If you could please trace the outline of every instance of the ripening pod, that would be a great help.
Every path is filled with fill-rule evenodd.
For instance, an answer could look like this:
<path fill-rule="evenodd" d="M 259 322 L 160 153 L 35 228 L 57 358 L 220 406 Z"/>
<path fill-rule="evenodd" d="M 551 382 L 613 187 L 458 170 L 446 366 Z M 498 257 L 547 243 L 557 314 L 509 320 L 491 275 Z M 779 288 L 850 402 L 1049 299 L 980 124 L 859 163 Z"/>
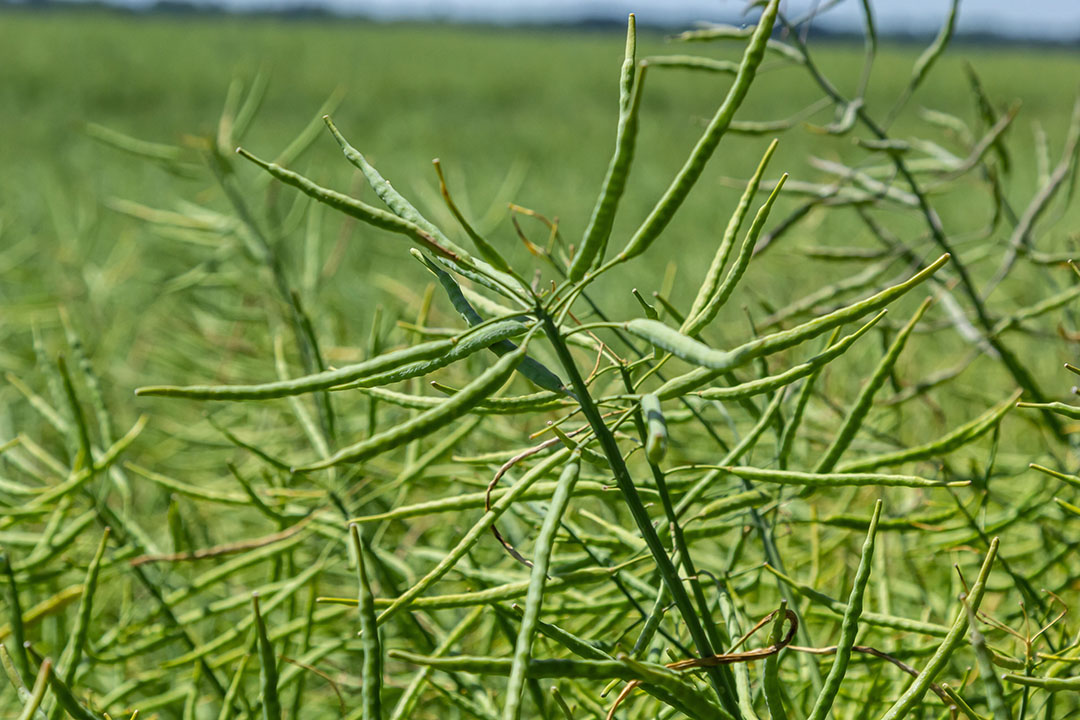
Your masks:
<path fill-rule="evenodd" d="M 666 453 L 668 442 L 668 434 L 665 420 L 662 413 L 659 398 L 654 394 L 647 394 L 642 396 L 641 407 L 646 423 L 646 455 L 649 461 L 654 464 L 661 462 Z"/>

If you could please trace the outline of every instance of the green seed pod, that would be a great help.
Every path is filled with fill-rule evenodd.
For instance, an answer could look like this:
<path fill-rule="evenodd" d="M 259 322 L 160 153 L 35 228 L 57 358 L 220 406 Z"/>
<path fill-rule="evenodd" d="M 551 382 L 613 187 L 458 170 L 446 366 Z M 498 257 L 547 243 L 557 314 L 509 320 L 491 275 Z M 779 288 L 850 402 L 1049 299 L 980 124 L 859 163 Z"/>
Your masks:
<path fill-rule="evenodd" d="M 683 322 L 683 332 L 693 335 L 708 325 L 731 295 L 747 269 L 758 240 L 773 206 L 789 176 L 785 172 L 780 178 L 764 204 L 759 209 L 747 232 L 738 255 L 723 282 L 716 290 L 698 316 Z"/>
<path fill-rule="evenodd" d="M 738 72 L 726 96 L 686 162 L 668 188 L 627 244 L 612 262 L 624 262 L 646 251 L 667 226 L 696 183 L 743 101 L 761 62 L 778 13 L 779 0 L 770 0 L 765 7 L 743 55 Z"/>
<path fill-rule="evenodd" d="M 694 335 L 714 317 L 720 305 L 712 302 L 721 289 L 721 275 L 729 257 L 739 230 L 750 208 L 751 202 L 759 187 L 766 168 L 778 145 L 778 140 L 773 139 L 762 158 L 754 174 L 748 182 L 736 208 L 730 218 L 708 271 L 688 314 L 688 321 L 683 322 L 680 331 L 689 335 Z M 748 243 L 751 253 L 756 240 L 756 232 L 752 241 L 748 233 Z M 776 190 L 770 198 L 769 207 Z M 706 317 L 707 309 L 711 313 Z"/>
<path fill-rule="evenodd" d="M 420 228 L 440 246 L 449 250 L 450 254 L 438 253 L 442 256 L 462 264 L 461 271 L 475 271 L 477 276 L 492 280 L 518 295 L 527 296 L 527 292 L 518 278 L 510 274 L 505 262 L 490 246 L 482 247 L 488 256 L 493 254 L 494 265 L 471 257 L 467 251 L 449 239 L 441 229 L 427 219 L 378 172 L 357 149 L 349 144 L 328 116 L 324 116 L 324 120 L 342 149 L 346 158 L 363 173 L 369 184 L 379 197 L 395 215 Z"/>
<path fill-rule="evenodd" d="M 869 379 L 864 385 L 840 429 L 813 470 L 819 473 L 826 473 L 834 469 L 841 456 L 851 443 L 871 408 L 875 393 L 888 379 L 897 360 L 913 330 L 930 305 L 931 299 L 927 298 L 919 307 L 910 320 L 897 334 L 887 351 Z"/>
<path fill-rule="evenodd" d="M 441 356 L 400 366 L 388 371 L 364 377 L 349 384 L 333 388 L 337 390 L 346 390 L 387 385 L 412 378 L 426 375 L 481 350 L 489 348 L 503 341 L 502 333 L 483 328 L 492 328 L 505 320 L 477 328 L 475 338 L 471 332 L 463 335 L 462 340 Z"/>
<path fill-rule="evenodd" d="M 70 639 L 61 656 L 57 671 L 62 673 L 64 681 L 70 685 L 75 681 L 77 669 L 87 646 L 93 602 L 97 590 L 99 572 L 110 533 L 110 529 L 106 527 L 95 553 L 87 570 L 84 588 Z"/>
<path fill-rule="evenodd" d="M 908 716 L 914 706 L 918 704 L 930 685 L 945 666 L 954 650 L 959 646 L 968 627 L 968 607 L 976 613 L 983 597 L 989 574 L 999 546 L 999 539 L 993 538 L 975 583 L 967 595 L 966 606 L 961 608 L 946 637 L 915 679 L 907 689 L 882 716 L 882 720 L 897 720 Z"/>
<path fill-rule="evenodd" d="M 858 631 L 859 619 L 862 612 L 864 592 L 869 578 L 878 522 L 883 505 L 882 501 L 878 499 L 872 516 L 842 623 L 840 636 L 833 664 L 809 716 L 809 720 L 826 720 L 846 674 Z"/>
<path fill-rule="evenodd" d="M 548 426 L 551 431 L 559 439 L 563 446 L 572 451 L 578 451 L 581 455 L 583 459 L 600 468 L 609 468 L 609 460 L 597 451 L 580 444 L 572 438 L 567 435 L 559 426 L 549 421 Z"/>
<path fill-rule="evenodd" d="M 943 638 L 948 634 L 949 628 L 944 625 L 906 618 L 871 612 L 864 612 L 861 617 L 862 622 L 873 626 Z M 842 617 L 846 611 L 846 604 L 795 580 L 770 565 L 765 565 L 766 570 L 804 597 Z"/>
<path fill-rule="evenodd" d="M 787 720 L 788 716 L 784 707 L 782 685 L 779 676 L 779 661 L 782 653 L 773 653 L 766 658 L 764 665 L 762 684 L 762 689 L 766 704 L 770 714 L 770 720 Z M 780 643 L 783 636 L 783 630 L 787 617 L 787 599 L 781 601 L 770 630 L 769 642 L 773 647 Z"/>
<path fill-rule="evenodd" d="M 739 68 L 739 63 L 692 55 L 659 55 L 647 57 L 642 60 L 643 64 L 651 66 L 698 70 L 731 75 L 736 75 Z"/>
<path fill-rule="evenodd" d="M 919 57 L 913 67 L 912 74 L 904 99 L 920 85 L 927 75 L 931 67 L 944 52 L 954 32 L 958 13 L 959 0 L 952 0 L 946 20 L 933 41 Z"/>
<path fill-rule="evenodd" d="M 148 421 L 148 416 L 141 416 L 126 434 L 105 450 L 92 466 L 86 466 L 74 473 L 66 480 L 35 496 L 27 505 L 34 508 L 47 506 L 53 501 L 77 490 L 94 477 L 111 467 L 135 440 L 145 427 Z"/>
<path fill-rule="evenodd" d="M 366 386 L 386 384 L 433 371 L 510 337 L 522 334 L 528 328 L 514 320 L 502 320 L 464 333 L 456 337 L 428 342 L 381 355 L 366 361 L 336 369 L 282 381 L 253 385 L 199 386 L 153 386 L 138 388 L 135 395 L 160 396 L 215 400 L 258 400 L 280 398 L 334 388 L 359 381 Z"/>
<path fill-rule="evenodd" d="M 1007 399 L 970 422 L 957 428 L 944 436 L 932 442 L 891 453 L 887 453 L 854 460 L 841 464 L 837 469 L 841 472 L 865 472 L 881 468 L 940 456 L 950 452 L 979 438 L 1000 423 L 1007 412 L 1017 405 L 1020 390 Z"/>
<path fill-rule="evenodd" d="M 551 678 L 568 677 L 596 680 L 605 680 L 615 678 L 622 680 L 654 680 L 650 673 L 658 673 L 667 678 L 678 680 L 679 675 L 664 666 L 652 663 L 636 663 L 632 666 L 620 660 L 532 659 L 527 663 L 526 676 L 536 678 Z M 438 658 L 400 650 L 390 650 L 388 655 L 396 659 L 445 671 L 456 671 L 482 675 L 509 676 L 512 664 L 512 659 L 495 657 L 461 656 Z"/>
<path fill-rule="evenodd" d="M 525 682 L 527 665 L 532 656 L 533 639 L 543 604 L 548 573 L 555 536 L 574 490 L 580 471 L 579 453 L 572 453 L 570 460 L 561 473 L 557 488 L 548 509 L 536 541 L 523 618 L 516 641 L 502 716 L 502 720 L 516 720 L 520 717 L 522 692 Z"/>
<path fill-rule="evenodd" d="M 624 190 L 633 158 L 638 124 L 638 114 L 646 69 L 636 70 L 636 24 L 634 14 L 629 14 L 625 56 L 620 75 L 620 107 L 616 137 L 616 147 L 582 241 L 569 270 L 569 278 L 575 282 L 581 280 L 588 271 L 602 262 L 607 243 L 611 233 L 619 201 Z"/>
<path fill-rule="evenodd" d="M 412 716 L 412 712 L 432 671 L 430 667 L 424 667 L 419 670 L 402 694 L 388 720 L 403 720 Z M 474 608 L 448 633 L 446 637 L 434 650 L 433 656 L 438 657 L 446 654 L 481 617 L 489 608 L 481 605 Z"/>
<path fill-rule="evenodd" d="M 453 251 L 456 255 L 467 257 L 467 253 L 447 238 L 441 230 L 429 221 L 376 170 L 357 149 L 350 144 L 340 132 L 329 116 L 324 116 L 323 120 L 341 148 L 347 160 L 361 171 L 376 194 L 395 215 L 418 226 L 435 238 L 441 245 Z"/>
<path fill-rule="evenodd" d="M 646 456 L 651 464 L 659 464 L 663 459 L 666 453 L 668 444 L 668 435 L 666 423 L 661 408 L 659 398 L 654 394 L 644 394 L 641 399 L 641 409 L 646 422 L 647 437 L 646 442 Z"/>
<path fill-rule="evenodd" d="M 560 463 L 565 461 L 571 451 L 561 449 L 547 458 L 528 472 L 511 488 L 494 503 L 491 507 L 478 521 L 474 523 L 461 539 L 443 558 L 435 567 L 391 603 L 378 617 L 378 622 L 382 624 L 450 571 L 454 566 L 513 503 L 520 499 L 525 492 L 530 489 L 537 480 Z"/>
<path fill-rule="evenodd" d="M 263 720 L 281 720 L 282 712 L 278 692 L 277 658 L 259 607 L 259 598 L 258 593 L 252 593 L 252 600 L 260 664 L 260 685 L 262 693 Z"/>
<path fill-rule="evenodd" d="M 48 686 L 48 678 L 52 670 L 51 663 L 47 658 L 41 665 L 32 690 L 28 691 L 20 685 L 18 687 L 20 698 L 24 700 L 24 706 L 17 720 L 30 720 L 34 719 L 41 720 L 47 716 L 39 709 Z"/>
<path fill-rule="evenodd" d="M 1024 408 L 1031 408 L 1047 410 L 1051 411 L 1074 420 L 1080 420 L 1080 407 L 1075 406 L 1060 402 L 1059 401 L 1041 403 L 1035 402 L 1017 402 L 1015 407 Z"/>
<path fill-rule="evenodd" d="M 1080 691 L 1080 676 L 1059 678 L 1053 677 L 1034 677 L 1009 673 L 1002 674 L 1002 679 L 1008 682 L 1030 687 L 1042 689 L 1051 692 L 1075 692 Z"/>
<path fill-rule="evenodd" d="M 56 672 L 47 672 L 48 683 L 56 698 L 57 706 L 62 708 L 66 712 L 75 720 L 106 720 L 103 716 L 81 704 L 72 691 L 69 685 L 60 678 Z M 44 670 L 45 663 L 49 662 L 47 658 L 42 664 L 42 670 Z"/>
<path fill-rule="evenodd" d="M 700 397 L 712 400 L 740 399 L 774 391 L 808 375 L 813 374 L 848 350 L 853 344 L 884 317 L 887 311 L 883 309 L 872 319 L 853 333 L 828 347 L 823 351 L 806 362 L 792 367 L 782 373 L 753 380 L 733 386 L 712 388 L 699 392 Z"/>
<path fill-rule="evenodd" d="M 629 332 L 662 347 L 688 362 L 702 367 L 668 381 L 656 393 L 661 397 L 676 397 L 709 382 L 728 370 L 734 369 L 754 359 L 787 349 L 889 304 L 928 278 L 949 261 L 950 255 L 945 253 L 929 266 L 905 281 L 884 290 L 866 299 L 822 316 L 794 328 L 758 338 L 730 351 L 713 349 L 656 321 L 634 319 L 624 324 Z"/>
<path fill-rule="evenodd" d="M 25 639 L 25 633 L 22 608 L 20 602 L 10 554 L 6 551 L 0 558 L 0 571 L 5 575 L 6 602 L 9 615 L 9 622 L 12 651 L 12 656 L 17 673 L 25 677 L 30 677 L 30 666 L 24 645 Z"/>
<path fill-rule="evenodd" d="M 105 145 L 158 164 L 167 171 L 179 177 L 198 178 L 202 176 L 202 169 L 198 164 L 185 161 L 183 157 L 183 149 L 177 146 L 157 143 L 135 138 L 112 129 L 95 123 L 88 123 L 85 128 L 87 135 Z"/>
<path fill-rule="evenodd" d="M 495 392 L 506 382 L 525 356 L 525 343 L 521 347 L 505 355 L 496 363 L 459 392 L 439 405 L 420 414 L 408 421 L 340 450 L 332 456 L 316 463 L 295 468 L 299 472 L 323 469 L 347 462 L 361 462 L 382 453 L 437 430 L 469 412 L 474 406 Z"/>
<path fill-rule="evenodd" d="M 480 414 L 507 415 L 529 412 L 550 412 L 567 407 L 573 402 L 549 390 L 526 395 L 487 399 L 476 406 L 473 411 Z M 360 391 L 382 401 L 402 407 L 416 409 L 426 409 L 440 405 L 444 401 L 439 397 L 411 395 L 381 388 L 359 388 Z"/>
<path fill-rule="evenodd" d="M 986 694 L 987 704 L 992 712 L 994 720 L 1012 720 L 1012 714 L 1004 695 L 1002 684 L 996 673 L 993 663 L 993 656 L 987 645 L 985 637 L 978 628 L 978 619 L 972 609 L 965 602 L 965 608 L 968 613 L 969 630 L 971 646 L 975 653 L 980 677 Z"/>
<path fill-rule="evenodd" d="M 413 222 L 333 190 L 320 186 L 304 176 L 282 167 L 277 164 L 260 159 L 242 148 L 237 148 L 237 153 L 265 170 L 276 179 L 301 191 L 310 197 L 362 222 L 406 236 L 437 254 L 455 260 L 462 258 L 450 249 L 439 244 L 430 233 Z"/>
<path fill-rule="evenodd" d="M 913 476 L 866 473 L 814 473 L 766 469 L 745 466 L 721 467 L 721 469 L 748 480 L 781 484 L 801 485 L 811 487 L 869 486 L 867 485 L 898 487 L 954 487 L 969 485 L 968 481 L 947 482 Z M 697 468 L 706 466 L 690 466 Z"/>
<path fill-rule="evenodd" d="M 413 249 L 412 254 L 436 276 L 450 299 L 452 304 L 470 326 L 480 325 L 484 320 L 465 296 L 456 280 L 418 250 Z M 540 387 L 549 390 L 562 393 L 566 392 L 563 382 L 556 374 L 534 359 L 526 356 L 522 361 L 518 369 L 521 374 Z M 490 344 L 489 348 L 499 356 L 513 351 L 516 347 L 509 339 Z"/>
<path fill-rule="evenodd" d="M 361 638 L 363 646 L 362 695 L 362 720 L 381 720 L 382 652 L 375 612 L 375 602 L 365 565 L 365 556 L 370 550 L 361 536 L 357 525 L 353 522 L 349 527 L 357 561 L 358 595 L 358 604 Z"/>

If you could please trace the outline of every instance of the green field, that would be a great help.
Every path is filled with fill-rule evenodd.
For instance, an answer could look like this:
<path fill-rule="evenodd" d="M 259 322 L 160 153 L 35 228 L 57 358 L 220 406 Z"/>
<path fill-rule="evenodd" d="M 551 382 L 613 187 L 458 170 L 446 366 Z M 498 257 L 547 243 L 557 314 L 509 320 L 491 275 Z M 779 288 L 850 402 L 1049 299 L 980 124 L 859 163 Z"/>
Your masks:
<path fill-rule="evenodd" d="M 356 597 L 355 560 L 344 521 L 481 491 L 504 460 L 551 436 L 540 432 L 571 409 L 523 415 L 472 415 L 365 462 L 311 475 L 289 470 L 419 414 L 358 391 L 332 393 L 334 430 L 315 396 L 237 404 L 133 395 L 137 386 L 265 382 L 306 372 L 293 311 L 302 306 L 325 365 L 336 367 L 463 330 L 462 320 L 404 240 L 309 201 L 231 153 L 221 161 L 231 203 L 205 159 L 238 143 L 259 157 L 276 158 L 332 101 L 336 126 L 420 211 L 465 246 L 429 161 L 438 157 L 462 212 L 540 292 L 561 278 L 521 240 L 548 247 L 549 229 L 508 202 L 558 221 L 557 266 L 579 245 L 614 145 L 624 38 L 620 31 L 383 25 L 347 20 L 141 16 L 70 10 L 36 13 L 4 9 L 0 22 L 0 371 L 0 537 L 26 628 L 6 592 L 0 637 L 8 649 L 23 631 L 35 674 L 39 655 L 58 661 L 79 702 L 113 717 L 270 717 L 266 672 L 260 675 L 249 595 L 259 589 L 277 656 L 283 717 L 374 717 L 362 707 L 362 662 L 373 650 L 357 637 L 356 611 L 314 597 Z M 919 669 L 936 650 L 963 589 L 953 564 L 970 584 L 993 535 L 1003 540 L 982 610 L 1023 635 L 1056 615 L 1057 601 L 1076 606 L 1078 478 L 1041 475 L 1027 464 L 1076 471 L 1075 419 L 1017 409 L 975 440 L 888 469 L 971 487 L 843 487 L 779 491 L 728 512 L 713 504 L 747 489 L 725 472 L 696 500 L 699 520 L 686 522 L 709 604 L 728 641 L 772 611 L 788 588 L 761 567 L 779 552 L 788 575 L 846 604 L 874 499 L 885 501 L 864 611 L 934 627 L 930 633 L 865 621 L 858 640 Z M 906 279 L 942 253 L 886 152 L 868 152 L 866 128 L 826 134 L 840 116 L 832 106 L 801 114 L 823 96 L 804 68 L 768 53 L 736 121 L 799 120 L 781 132 L 726 135 L 675 219 L 646 253 L 593 284 L 588 295 L 619 322 L 643 315 L 630 288 L 660 306 L 662 321 L 689 310 L 743 187 L 774 136 L 781 141 L 764 177 L 791 176 L 764 229 L 774 230 L 816 191 L 839 179 L 821 161 L 860 169 L 895 193 L 860 205 L 817 205 L 757 257 L 702 340 L 719 349 L 802 323 Z M 1049 400 L 1068 400 L 1078 332 L 1073 273 L 1064 262 L 1080 240 L 1075 155 L 1063 159 L 1080 67 L 1075 51 L 952 45 L 888 129 L 908 163 L 967 157 L 988 129 L 963 68 L 975 67 L 995 117 L 1019 107 L 1001 145 L 986 146 L 963 171 L 930 170 L 918 175 L 947 237 L 977 288 L 986 288 L 1029 204 L 1063 161 L 1064 177 L 1037 219 L 1017 266 L 985 302 L 986 322 Z M 978 311 L 966 301 L 953 262 L 943 284 L 919 286 L 817 381 L 790 454 L 790 469 L 812 471 L 898 332 L 926 296 L 937 299 L 888 373 L 844 460 L 930 444 L 1010 397 L 1020 377 L 980 339 Z M 618 587 L 611 580 L 549 589 L 542 616 L 614 656 L 632 649 L 662 583 L 605 466 L 586 462 L 552 560 L 553 576 L 631 560 Z M 730 75 L 652 65 L 644 87 L 636 154 L 608 251 L 622 247 L 668 187 L 732 83 Z M 768 395 L 721 403 L 686 394 L 705 419 L 700 427 L 677 402 L 666 402 L 672 444 L 664 466 L 677 501 L 697 478 L 767 416 L 760 442 L 738 464 L 775 470 L 800 386 L 795 384 L 772 420 Z M 469 594 L 530 578 L 486 533 L 425 596 L 455 595 L 440 609 L 410 608 L 381 627 L 382 648 L 430 655 L 473 607 L 506 609 L 526 593 L 486 600 Z M 364 522 L 375 598 L 383 604 L 415 585 L 483 514 L 463 499 L 452 514 L 423 512 Z M 966 635 L 937 680 L 961 692 L 980 717 L 1067 718 L 1079 712 L 1074 694 L 1005 683 L 1003 708 Z M 411 717 L 500 717 L 506 680 L 460 664 L 422 679 Z M 1074 675 L 1076 624 L 1069 616 L 1030 648 L 994 624 L 980 623 L 1002 672 L 1057 678 Z M 856 654 L 831 717 L 880 717 L 912 680 L 891 664 Z M 618 691 L 600 697 L 611 675 L 584 676 L 579 668 L 527 683 L 522 717 L 561 717 L 549 689 L 554 684 L 578 717 L 603 717 Z M 381 203 L 323 129 L 287 166 L 328 187 Z M 864 103 L 880 122 L 904 90 L 923 47 L 881 45 Z M 510 611 L 472 616 L 449 653 L 510 659 L 520 618 Z M 806 717 L 833 660 L 785 651 L 780 677 L 792 717 Z M 810 44 L 820 69 L 849 98 L 860 81 L 861 43 Z M 840 643 L 840 621 L 818 597 L 794 595 L 802 646 Z M 629 423 L 615 434 L 657 527 L 664 526 L 662 496 Z M 442 399 L 427 379 L 460 389 L 494 361 L 478 354 L 452 367 L 393 386 L 395 391 Z M 499 520 L 506 537 L 530 557 L 548 499 L 536 494 Z M 637 57 L 688 53 L 737 61 L 744 41 L 685 45 L 643 30 Z M 740 367 L 719 386 L 775 374 L 820 352 L 827 336 Z M 682 660 L 693 645 L 673 605 L 643 660 Z M 734 664 L 745 719 L 769 716 L 756 664 Z M 385 718 L 414 679 L 414 662 L 390 655 L 382 691 Z M 177 152 L 178 163 L 150 161 L 99 139 L 109 130 Z M 218 124 L 264 83 L 266 93 L 241 137 Z M 793 302 L 873 268 L 877 275 L 774 320 Z M 595 384 L 605 411 L 631 400 L 613 368 Z M 147 422 L 109 470 L 88 471 L 85 448 L 101 463 L 104 449 Z M 95 594 L 80 591 L 105 525 L 113 526 Z M 656 717 L 658 701 L 638 691 L 621 707 L 619 717 Z M 573 647 L 547 637 L 533 645 L 534 657 L 573 657 Z M 907 717 L 948 717 L 942 702 L 929 694 Z M 908 401 L 892 403 L 946 370 L 964 371 Z M 25 699 L 5 685 L 0 710 L 16 718 Z M 529 353 L 557 369 L 558 353 L 537 339 Z M 696 362 L 680 350 L 662 371 L 677 376 Z M 911 256 L 885 255 L 872 223 Z M 580 301 L 569 324 L 602 320 Z M 266 239 L 280 273 L 270 271 L 252 226 Z M 600 358 L 584 349 L 574 357 L 584 373 Z M 49 691 L 42 715 L 52 720 L 63 711 Z M 767 528 L 775 550 L 761 546 L 751 527 Z M 714 691 L 699 672 L 692 697 Z M 519 378 L 504 395 L 537 390 Z M 604 336 L 611 350 L 633 361 L 629 349 Z M 873 195 L 859 178 L 839 183 Z M 765 647 L 767 627 L 746 644 Z M 75 380 L 66 389 L 59 355 Z"/>
<path fill-rule="evenodd" d="M 619 33 L 399 26 L 250 19 L 171 19 L 59 13 L 40 15 L 7 12 L 0 35 L 11 61 L 0 66 L 0 115 L 7 140 L 0 148 L 2 214 L 5 243 L 21 248 L 30 261 L 13 263 L 27 273 L 4 282 L 5 322 L 22 326 L 55 324 L 55 304 L 68 303 L 72 312 L 98 312 L 84 320 L 123 336 L 101 343 L 106 348 L 141 346 L 136 333 L 154 332 L 144 315 L 155 282 L 186 271 L 201 256 L 156 240 L 146 228 L 106 210 L 103 200 L 120 198 L 167 208 L 206 189 L 205 183 L 183 181 L 93 142 L 84 131 L 89 121 L 156 142 L 177 143 L 189 136 L 213 133 L 231 79 L 249 83 L 261 69 L 270 76 L 266 99 L 245 143 L 258 154 L 273 155 L 295 137 L 337 88 L 346 91 L 336 121 L 396 182 L 429 205 L 439 203 L 429 161 L 439 156 L 470 210 L 478 214 L 507 199 L 559 219 L 573 234 L 583 228 L 610 153 L 617 71 L 623 40 Z M 963 62 L 977 66 L 989 95 L 1002 104 L 1022 102 L 1021 114 L 1010 134 L 1019 160 L 1012 180 L 1020 203 L 1034 182 L 1032 124 L 1039 123 L 1060 150 L 1072 103 L 1058 79 L 1076 76 L 1080 61 L 1072 52 L 960 47 L 945 57 L 915 99 L 916 105 L 973 118 L 973 102 L 964 90 Z M 654 73 L 643 115 L 637 166 L 627 191 L 626 216 L 616 232 L 629 233 L 661 192 L 695 140 L 728 81 L 705 74 L 661 70 Z M 718 186 L 719 178 L 746 178 L 771 136 L 726 143 L 705 176 L 710 188 L 697 191 L 669 232 L 685 251 L 673 255 L 685 272 L 713 246 L 739 190 Z M 774 66 L 752 90 L 741 118 L 787 118 L 819 97 L 795 69 Z M 344 246 L 339 280 L 319 292 L 357 294 L 367 303 L 377 299 L 351 279 L 359 267 L 393 268 L 420 283 L 425 275 L 393 245 Z M 810 152 L 828 159 L 842 158 L 852 150 L 849 137 L 827 141 L 802 131 L 784 134 L 774 166 L 811 182 L 822 177 L 805 163 Z M 873 74 L 868 104 L 891 100 L 902 88 L 918 48 L 885 48 Z M 854 244 L 860 229 L 836 212 L 779 246 L 774 254 L 801 259 L 799 245 Z M 350 172 L 328 135 L 318 140 L 299 166 L 333 187 L 349 182 Z M 825 46 L 818 51 L 824 68 L 853 87 L 859 68 L 858 48 Z M 983 221 L 958 202 L 938 207 L 949 229 L 963 233 Z M 368 312 L 334 328 L 333 342 L 356 345 L 367 336 Z M 772 302 L 798 298 L 809 285 L 785 275 L 769 293 Z M 525 253 L 503 212 L 492 217 L 504 247 L 521 259 Z M 657 268 L 640 263 L 628 271 L 645 290 L 659 287 Z M 645 35 L 641 55 L 673 52 L 661 35 Z M 894 134 L 926 131 L 914 113 L 906 113 Z M 104 313 L 125 315 L 125 304 L 144 319 L 104 323 Z M 691 277 L 674 299 L 688 302 L 696 285 Z M 824 263 L 817 270 L 832 280 L 847 271 Z M 730 58 L 733 50 L 704 46 L 705 53 Z M 1051 238 L 1063 241 L 1069 223 L 1063 220 Z M 162 319 L 173 317 L 174 303 L 162 302 Z M 107 277 L 111 257 L 123 279 Z M 833 119 L 827 111 L 813 118 L 822 125 Z M 5 358 L 6 368 L 25 367 L 15 358 Z M 497 197 L 508 179 L 513 196 Z M 779 262 L 763 279 L 785 270 Z"/>

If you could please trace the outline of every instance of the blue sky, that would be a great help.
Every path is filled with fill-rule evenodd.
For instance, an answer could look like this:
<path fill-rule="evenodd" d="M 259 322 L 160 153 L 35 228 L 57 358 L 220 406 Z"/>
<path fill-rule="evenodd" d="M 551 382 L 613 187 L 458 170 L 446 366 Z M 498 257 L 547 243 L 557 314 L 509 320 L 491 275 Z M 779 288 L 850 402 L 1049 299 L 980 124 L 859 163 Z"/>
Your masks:
<path fill-rule="evenodd" d="M 602 18 L 619 19 L 634 11 L 642 24 L 685 25 L 697 20 L 730 20 L 739 15 L 746 4 L 744 0 L 193 0 L 197 2 L 219 3 L 238 9 L 271 8 L 305 5 L 325 6 L 336 11 L 389 20 L 414 19 L 439 19 L 501 23 L 567 21 Z M 958 32 L 988 31 L 1018 37 L 1042 37 L 1059 40 L 1080 38 L 1080 0 L 961 0 Z M 948 0 L 872 0 L 878 24 L 884 32 L 934 32 L 947 12 Z M 844 0 L 821 20 L 823 25 L 857 30 L 862 22 L 859 0 Z M 786 11 L 792 16 L 799 15 L 816 0 L 785 0 Z M 154 0 L 114 0 L 121 5 L 151 5 Z"/>

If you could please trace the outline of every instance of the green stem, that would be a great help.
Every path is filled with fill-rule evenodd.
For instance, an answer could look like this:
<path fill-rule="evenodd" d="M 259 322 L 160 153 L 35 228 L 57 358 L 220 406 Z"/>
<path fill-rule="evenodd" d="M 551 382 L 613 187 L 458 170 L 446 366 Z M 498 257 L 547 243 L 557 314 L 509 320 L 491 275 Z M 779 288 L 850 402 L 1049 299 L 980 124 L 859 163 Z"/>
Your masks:
<path fill-rule="evenodd" d="M 555 324 L 549 315 L 538 307 L 537 314 L 550 341 L 573 386 L 584 414 L 594 432 L 609 462 L 617 484 L 645 542 L 657 565 L 659 571 L 673 598 L 700 655 L 705 658 L 715 654 L 687 593 L 651 522 L 623 459 L 614 437 L 604 422 L 574 361 Z M 734 686 L 730 671 L 727 667 L 709 668 L 708 675 L 724 708 L 736 718 L 741 719 L 742 714 L 729 687 Z"/>
<path fill-rule="evenodd" d="M 728 639 L 721 637 L 709 610 L 709 605 L 701 586 L 696 568 L 691 557 L 683 531 L 667 488 L 665 475 L 658 465 L 650 460 L 648 462 L 660 497 L 665 516 L 668 521 L 675 549 L 681 565 L 689 580 L 707 635 L 714 647 L 721 647 Z M 635 425 L 644 447 L 647 440 L 647 431 L 643 412 L 639 406 L 634 414 Z M 633 386 L 628 372 L 622 367 L 623 380 L 629 392 L 633 392 Z M 734 693 L 734 686 L 728 689 Z"/>

